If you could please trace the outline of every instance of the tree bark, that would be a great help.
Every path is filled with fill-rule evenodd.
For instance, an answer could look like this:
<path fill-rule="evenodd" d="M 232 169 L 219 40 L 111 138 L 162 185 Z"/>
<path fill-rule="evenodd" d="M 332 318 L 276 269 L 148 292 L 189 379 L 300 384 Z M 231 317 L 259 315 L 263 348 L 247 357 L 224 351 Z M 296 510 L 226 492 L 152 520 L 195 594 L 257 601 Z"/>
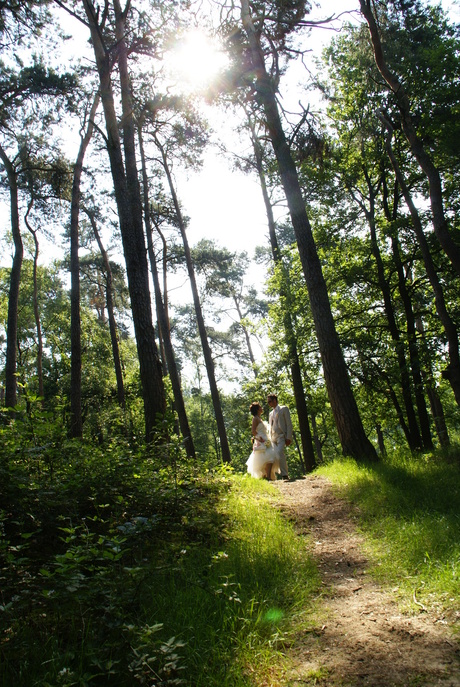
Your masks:
<path fill-rule="evenodd" d="M 122 126 L 125 163 L 123 159 L 111 79 L 110 53 L 105 48 L 98 23 L 98 15 L 91 0 L 82 0 L 89 23 L 100 83 L 100 89 L 107 131 L 107 145 L 119 217 L 120 228 L 126 265 L 143 394 L 146 440 L 151 441 L 157 421 L 163 417 L 165 412 L 165 393 L 158 351 L 155 340 L 150 301 L 148 268 L 143 228 L 142 208 L 135 153 L 133 111 L 131 105 L 129 76 L 127 64 L 127 48 L 124 37 L 125 18 L 118 1 L 114 1 L 116 20 L 117 52 L 122 96 Z"/>
<path fill-rule="evenodd" d="M 81 342 L 80 295 L 79 233 L 79 218 L 81 195 L 81 181 L 84 157 L 92 136 L 94 127 L 94 119 L 100 100 L 100 95 L 96 94 L 90 111 L 85 133 L 82 137 L 73 172 L 71 203 L 70 232 L 70 264 L 71 286 L 70 292 L 71 314 L 71 380 L 70 403 L 71 410 L 70 433 L 71 438 L 82 438 L 83 428 L 81 402 L 81 369 L 82 365 Z"/>
<path fill-rule="evenodd" d="M 381 426 L 379 422 L 376 422 L 376 431 L 378 439 L 378 444 L 380 453 L 383 457 L 387 455 L 386 446 L 385 448 L 384 438 Z"/>
<path fill-rule="evenodd" d="M 17 174 L 13 164 L 0 144 L 0 157 L 4 165 L 7 175 L 10 194 L 10 215 L 12 235 L 15 249 L 10 277 L 10 287 L 9 292 L 6 343 L 5 386 L 5 408 L 14 408 L 17 403 L 17 346 L 19 291 L 22 265 L 24 252 L 20 229 L 19 219 Z"/>
<path fill-rule="evenodd" d="M 383 298 L 385 312 L 391 337 L 393 341 L 398 363 L 399 372 L 401 383 L 401 391 L 407 416 L 409 443 L 410 451 L 420 451 L 423 447 L 422 439 L 418 424 L 412 398 L 412 387 L 404 347 L 396 321 L 391 296 L 390 288 L 385 275 L 383 263 L 378 243 L 375 222 L 375 192 L 366 171 L 365 173 L 369 194 L 369 210 L 362 205 L 366 216 L 370 231 L 372 253 L 376 262 L 378 282 Z"/>
<path fill-rule="evenodd" d="M 453 390 L 456 402 L 460 406 L 460 360 L 458 331 L 448 312 L 442 288 L 423 229 L 419 214 L 412 199 L 411 194 L 394 153 L 391 142 L 393 130 L 391 124 L 380 112 L 379 117 L 387 131 L 385 141 L 386 149 L 406 203 L 410 213 L 415 234 L 419 244 L 427 275 L 434 293 L 436 310 L 442 323 L 446 336 L 448 344 L 449 363 L 443 375 L 449 382 Z"/>
<path fill-rule="evenodd" d="M 198 329 L 200 337 L 208 379 L 219 438 L 222 461 L 229 464 L 231 458 L 227 435 L 217 383 L 215 377 L 214 364 L 205 326 L 191 253 L 186 232 L 185 223 L 182 214 L 164 149 L 156 137 L 155 142 L 161 154 L 164 168 L 175 209 L 178 223 L 181 234 L 196 316 Z"/>
<path fill-rule="evenodd" d="M 168 282 L 167 272 L 168 264 L 168 248 L 166 239 L 160 228 L 159 223 L 155 222 L 155 229 L 161 239 L 162 245 L 162 261 L 163 283 L 162 301 L 164 313 L 166 320 L 166 327 L 169 332 L 171 332 L 169 313 Z M 165 377 L 168 372 L 167 368 L 166 355 L 164 348 L 163 339 L 161 333 L 161 327 L 160 330 L 162 352 L 163 360 L 163 372 Z M 161 287 L 160 292 L 161 294 Z"/>
<path fill-rule="evenodd" d="M 423 324 L 421 317 L 417 317 L 415 324 L 421 338 L 422 344 L 426 350 L 425 361 L 425 368 L 422 373 L 424 378 L 431 410 L 434 419 L 436 431 L 440 445 L 444 448 L 449 446 L 450 442 L 443 406 L 434 381 L 432 368 L 427 345 L 426 346 L 425 334 Z"/>
<path fill-rule="evenodd" d="M 422 375 L 416 334 L 415 319 L 411 299 L 406 286 L 405 277 L 402 263 L 400 258 L 399 243 L 396 237 L 393 234 L 391 238 L 393 254 L 398 276 L 399 291 L 402 299 L 406 316 L 408 342 L 409 348 L 409 355 L 415 394 L 416 403 L 424 449 L 429 450 L 433 448 L 429 419 L 425 401 L 423 380 Z"/>
<path fill-rule="evenodd" d="M 313 434 L 313 438 L 316 449 L 316 452 L 318 464 L 321 464 L 323 461 L 322 444 L 318 434 L 318 430 L 316 421 L 316 417 L 315 413 L 311 413 L 311 419 Z"/>
<path fill-rule="evenodd" d="M 98 229 L 94 213 L 86 209 L 85 211 L 90 221 L 96 241 L 98 245 L 104 265 L 106 274 L 105 301 L 106 301 L 113 359 L 117 385 L 117 398 L 118 404 L 121 408 L 125 408 L 125 395 L 122 368 L 119 349 L 117 325 L 114 312 L 113 293 L 113 283 L 112 272 L 108 255 L 102 242 Z"/>
<path fill-rule="evenodd" d="M 242 329 L 244 334 L 249 357 L 254 375 L 256 379 L 258 376 L 258 371 L 256 362 L 252 348 L 250 337 L 248 329 L 243 322 L 244 318 L 241 310 L 240 303 L 236 294 L 237 293 L 232 293 L 232 296 L 238 316 L 240 325 Z"/>
<path fill-rule="evenodd" d="M 410 147 L 411 151 L 428 180 L 433 226 L 436 235 L 442 247 L 458 274 L 460 275 L 460 248 L 450 234 L 446 217 L 445 217 L 440 174 L 430 156 L 426 151 L 413 123 L 409 98 L 402 83 L 388 68 L 384 55 L 379 30 L 371 6 L 371 0 L 360 0 L 361 11 L 368 24 L 377 67 L 394 95 L 401 113 L 401 120 L 402 128 Z"/>
<path fill-rule="evenodd" d="M 289 351 L 291 377 L 292 381 L 301 438 L 303 456 L 306 472 L 311 472 L 316 466 L 316 461 L 303 382 L 296 338 L 290 313 L 287 309 L 283 315 L 283 321 L 287 346 Z M 263 166 L 262 152 L 260 148 L 260 142 L 252 128 L 252 136 L 258 174 L 262 192 L 267 217 L 272 254 L 275 264 L 280 264 L 285 272 L 276 234 L 276 228 L 273 211 L 268 192 Z M 285 274 L 285 281 L 289 276 Z M 279 295 L 287 295 L 282 293 Z"/>
<path fill-rule="evenodd" d="M 322 269 L 302 195 L 297 172 L 282 126 L 271 81 L 266 69 L 261 43 L 251 18 L 248 0 L 241 0 L 241 15 L 243 26 L 248 37 L 252 59 L 252 65 L 255 71 L 257 96 L 263 107 L 267 129 L 275 154 L 294 229 L 309 296 L 328 394 L 343 452 L 357 460 L 378 460 L 376 450 L 365 434 L 352 388 L 334 322 Z"/>
<path fill-rule="evenodd" d="M 144 218 L 148 243 L 148 251 L 153 282 L 158 323 L 162 339 L 168 371 L 174 398 L 174 403 L 187 456 L 191 458 L 196 458 L 195 448 L 186 410 L 174 351 L 172 343 L 169 322 L 165 309 L 160 284 L 156 260 L 153 249 L 152 238 L 152 230 L 150 218 L 149 187 L 142 134 L 142 124 L 139 124 L 138 133 L 143 183 L 144 213 Z"/>
<path fill-rule="evenodd" d="M 34 253 L 33 270 L 33 306 L 37 337 L 37 354 L 36 358 L 37 362 L 38 394 L 42 401 L 42 406 L 44 401 L 43 361 L 43 340 L 39 310 L 38 293 L 38 282 L 37 277 L 39 249 L 39 244 L 36 231 L 30 225 L 28 221 L 28 217 L 33 205 L 33 201 L 31 200 L 28 207 L 24 220 L 27 228 L 33 237 L 35 249 Z"/>

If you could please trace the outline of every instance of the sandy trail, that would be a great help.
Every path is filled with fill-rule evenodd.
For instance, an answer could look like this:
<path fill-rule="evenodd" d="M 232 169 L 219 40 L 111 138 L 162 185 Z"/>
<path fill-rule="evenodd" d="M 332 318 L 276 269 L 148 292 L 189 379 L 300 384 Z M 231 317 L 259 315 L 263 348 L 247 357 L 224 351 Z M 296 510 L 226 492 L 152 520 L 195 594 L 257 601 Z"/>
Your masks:
<path fill-rule="evenodd" d="M 323 686 L 332 687 L 460 687 L 460 645 L 449 624 L 441 613 L 414 605 L 415 611 L 411 614 L 402 613 L 391 593 L 374 582 L 367 573 L 368 561 L 364 553 L 362 539 L 356 530 L 350 506 L 335 496 L 327 480 L 314 475 L 294 482 L 276 482 L 282 496 L 282 509 L 293 522 L 300 535 L 307 535 L 306 547 L 313 547 L 313 554 L 318 563 L 325 594 L 325 615 L 321 625 L 313 631 L 307 629 L 290 648 L 289 653 L 295 667 L 287 677 L 289 687 Z"/>

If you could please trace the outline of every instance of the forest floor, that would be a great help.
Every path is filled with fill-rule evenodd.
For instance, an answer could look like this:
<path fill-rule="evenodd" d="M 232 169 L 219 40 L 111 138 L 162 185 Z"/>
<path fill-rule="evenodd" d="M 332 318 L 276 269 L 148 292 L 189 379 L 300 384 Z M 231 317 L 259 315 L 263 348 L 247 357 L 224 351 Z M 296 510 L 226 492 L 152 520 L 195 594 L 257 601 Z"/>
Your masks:
<path fill-rule="evenodd" d="M 397 600 L 397 591 L 381 587 L 368 573 L 369 561 L 366 556 L 363 538 L 357 530 L 357 515 L 351 506 L 335 495 L 328 481 L 324 477 L 312 475 L 292 482 L 277 482 L 276 487 L 280 492 L 282 510 L 293 523 L 300 536 L 306 536 L 306 547 L 312 551 L 321 575 L 325 607 L 317 627 L 313 629 L 309 626 L 286 650 L 294 666 L 285 677 L 288 687 L 324 686 L 333 687 L 460 687 L 460 645 L 453 631 L 453 625 L 460 620 L 458 612 L 448 615 L 440 609 L 423 607 L 414 594 L 410 610 L 403 610 Z"/>

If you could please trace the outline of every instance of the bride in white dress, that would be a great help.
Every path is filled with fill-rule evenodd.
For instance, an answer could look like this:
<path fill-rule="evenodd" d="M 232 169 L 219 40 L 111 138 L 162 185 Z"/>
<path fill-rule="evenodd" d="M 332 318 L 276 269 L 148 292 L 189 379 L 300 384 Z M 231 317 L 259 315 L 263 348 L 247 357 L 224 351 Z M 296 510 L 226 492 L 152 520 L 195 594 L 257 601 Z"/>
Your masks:
<path fill-rule="evenodd" d="M 253 416 L 252 426 L 253 444 L 253 451 L 246 462 L 248 473 L 254 477 L 259 478 L 264 478 L 270 480 L 276 480 L 276 473 L 279 472 L 279 461 L 276 450 L 270 444 L 267 427 L 261 418 L 263 411 L 262 406 L 258 403 L 252 403 L 250 407 L 250 411 Z"/>

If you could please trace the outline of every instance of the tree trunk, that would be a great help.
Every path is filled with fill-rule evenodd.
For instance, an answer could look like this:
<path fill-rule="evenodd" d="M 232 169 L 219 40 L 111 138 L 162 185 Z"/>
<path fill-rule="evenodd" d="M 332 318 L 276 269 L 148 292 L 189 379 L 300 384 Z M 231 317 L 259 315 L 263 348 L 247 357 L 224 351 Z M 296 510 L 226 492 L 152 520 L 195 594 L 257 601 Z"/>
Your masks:
<path fill-rule="evenodd" d="M 243 323 L 243 316 L 238 298 L 238 297 L 234 292 L 232 295 L 235 306 L 238 316 L 240 325 L 242 329 L 244 334 L 249 357 L 254 375 L 256 379 L 258 376 L 258 371 L 257 366 L 253 352 L 248 329 Z"/>
<path fill-rule="evenodd" d="M 312 471 L 316 466 L 316 462 L 305 394 L 297 345 L 297 341 L 290 312 L 286 309 L 283 318 L 286 342 L 288 347 L 290 362 L 290 369 L 298 418 L 305 467 L 307 473 Z M 268 193 L 263 166 L 262 152 L 260 147 L 260 143 L 253 128 L 251 127 L 257 169 L 267 217 L 272 254 L 275 264 L 280 264 L 285 272 L 276 234 L 276 227 L 272 207 Z M 285 273 L 286 288 L 288 289 L 288 275 Z"/>
<path fill-rule="evenodd" d="M 415 319 L 410 296 L 406 286 L 404 271 L 400 256 L 399 243 L 397 237 L 392 235 L 391 239 L 393 256 L 398 276 L 399 291 L 402 299 L 406 316 L 408 342 L 409 346 L 409 353 L 416 403 L 424 449 L 429 450 L 433 448 L 429 419 L 425 400 L 424 387 L 420 363 L 420 359 L 417 342 Z"/>
<path fill-rule="evenodd" d="M 113 283 L 112 272 L 107 252 L 104 247 L 98 230 L 95 218 L 94 213 L 86 209 L 85 211 L 90 221 L 96 241 L 100 251 L 104 265 L 106 274 L 106 278 L 105 297 L 107 308 L 112 351 L 117 385 L 117 398 L 118 404 L 121 408 L 125 408 L 125 395 L 122 368 L 120 357 L 117 326 L 114 312 L 113 293 Z"/>
<path fill-rule="evenodd" d="M 219 393 L 215 377 L 214 364 L 211 351 L 208 340 L 197 286 L 194 268 L 187 236 L 185 224 L 170 171 L 167 158 L 164 150 L 157 138 L 155 138 L 155 142 L 162 156 L 163 165 L 167 178 L 170 191 L 173 201 L 184 247 L 184 251 L 197 320 L 197 324 L 201 342 L 208 379 L 219 438 L 221 455 L 223 462 L 229 463 L 231 459 L 228 441 Z"/>
<path fill-rule="evenodd" d="M 129 77 L 127 66 L 127 50 L 124 38 L 124 16 L 117 1 L 114 2 L 116 19 L 117 48 L 123 111 L 122 126 L 126 165 L 125 169 L 122 153 L 111 78 L 110 53 L 105 50 L 97 20 L 98 16 L 93 4 L 88 0 L 82 0 L 88 18 L 100 82 L 100 89 L 107 131 L 107 145 L 117 205 L 127 273 L 143 394 L 146 440 L 150 442 L 157 421 L 165 415 L 165 394 L 158 351 L 155 340 L 150 301 L 148 268 L 143 228 L 142 210 L 135 155 L 133 111 L 131 105 Z"/>
<path fill-rule="evenodd" d="M 405 435 L 407 443 L 410 445 L 410 434 L 409 429 L 405 420 L 403 412 L 399 402 L 398 397 L 390 382 L 389 377 L 386 378 L 387 384 L 387 391 L 392 401 L 395 408 L 399 423 Z"/>
<path fill-rule="evenodd" d="M 168 284 L 167 272 L 168 262 L 168 248 L 166 239 L 160 228 L 159 223 L 155 222 L 155 229 L 160 237 L 162 244 L 162 261 L 163 283 L 163 287 L 162 300 L 164 313 L 166 320 L 166 327 L 168 332 L 171 332 L 169 313 Z M 166 358 L 166 354 L 164 348 L 163 338 L 160 330 L 162 354 L 164 364 L 163 371 L 165 376 L 168 374 Z M 149 244 L 151 240 L 149 237 Z M 161 294 L 161 287 L 160 292 Z"/>
<path fill-rule="evenodd" d="M 391 231 L 391 237 L 392 251 L 398 277 L 398 285 L 406 316 L 408 342 L 413 382 L 423 444 L 425 449 L 433 449 L 429 418 L 425 400 L 423 374 L 421 367 L 416 331 L 416 322 L 410 295 L 406 285 L 405 271 L 402 263 L 399 239 L 397 233 Z M 389 208 L 387 186 L 384 178 L 383 206 L 386 218 L 391 224 L 397 216 L 399 193 L 399 184 L 396 178 L 394 188 L 393 213 Z"/>
<path fill-rule="evenodd" d="M 311 413 L 311 420 L 313 432 L 313 436 L 314 442 L 316 448 L 316 452 L 318 463 L 320 465 L 323 461 L 322 445 L 318 434 L 318 430 L 316 421 L 316 417 L 315 413 Z"/>
<path fill-rule="evenodd" d="M 371 0 L 360 0 L 361 11 L 368 24 L 377 67 L 396 98 L 401 114 L 401 120 L 402 128 L 414 156 L 428 180 L 433 226 L 436 235 L 442 247 L 458 274 L 460 275 L 460 249 L 450 234 L 444 211 L 441 180 L 439 172 L 425 148 L 415 129 L 412 116 L 409 98 L 402 83 L 388 68 L 384 55 L 379 32 L 371 7 Z"/>
<path fill-rule="evenodd" d="M 19 219 L 17 175 L 13 165 L 7 155 L 2 146 L 0 146 L 0 157 L 4 165 L 7 175 L 10 194 L 10 214 L 12 235 L 15 249 L 10 277 L 6 341 L 5 390 L 5 408 L 14 408 L 17 403 L 17 343 L 18 321 L 19 290 L 24 250 L 20 230 Z"/>
<path fill-rule="evenodd" d="M 241 15 L 243 25 L 248 37 L 256 79 L 256 86 L 258 98 L 263 106 L 268 134 L 274 150 L 294 229 L 309 296 L 328 394 L 342 448 L 344 454 L 351 456 L 358 460 L 378 460 L 376 450 L 365 434 L 335 327 L 325 282 L 302 195 L 297 172 L 282 126 L 275 95 L 270 78 L 266 70 L 262 48 L 251 18 L 248 0 L 241 0 Z"/>
<path fill-rule="evenodd" d="M 44 401 L 43 363 L 43 339 L 40 318 L 38 298 L 38 286 L 37 277 L 39 248 L 39 244 L 36 230 L 32 229 L 28 221 L 28 216 L 33 205 L 33 200 L 31 200 L 28 207 L 24 220 L 27 228 L 33 237 L 35 249 L 34 253 L 33 272 L 33 306 L 37 337 L 37 358 L 38 395 L 42 400 L 42 406 Z"/>
<path fill-rule="evenodd" d="M 416 328 L 420 335 L 425 352 L 425 368 L 422 373 L 423 375 L 432 414 L 434 419 L 436 431 L 440 445 L 444 448 L 450 446 L 450 441 L 442 403 L 436 388 L 434 380 L 430 357 L 426 343 L 423 323 L 421 317 L 417 317 L 415 323 Z"/>
<path fill-rule="evenodd" d="M 443 291 L 423 229 L 419 214 L 412 199 L 410 192 L 393 151 L 391 141 L 393 130 L 391 125 L 380 112 L 379 117 L 387 130 L 385 142 L 387 152 L 394 170 L 395 174 L 411 216 L 413 226 L 420 248 L 427 275 L 434 293 L 436 310 L 442 323 L 446 336 L 448 344 L 449 363 L 447 369 L 443 371 L 443 375 L 451 385 L 457 404 L 460 405 L 460 361 L 458 333 L 455 325 L 447 310 Z"/>
<path fill-rule="evenodd" d="M 70 264 L 71 286 L 70 292 L 71 314 L 71 378 L 70 403 L 71 411 L 70 434 L 71 438 L 81 438 L 83 430 L 81 403 L 81 369 L 82 365 L 81 342 L 80 295 L 79 233 L 79 218 L 81 195 L 81 181 L 84 157 L 93 133 L 94 119 L 100 100 L 100 95 L 96 94 L 90 111 L 85 133 L 82 137 L 76 161 L 74 166 L 71 201 L 70 234 Z"/>
<path fill-rule="evenodd" d="M 379 422 L 376 422 L 376 431 L 378 439 L 378 443 L 379 449 L 381 456 L 385 456 L 387 455 L 386 448 L 384 442 L 384 438 L 381 426 Z"/>
<path fill-rule="evenodd" d="M 370 180 L 365 173 L 368 186 L 370 205 L 369 209 L 364 208 L 370 231 L 372 253 L 376 262 L 379 287 L 382 293 L 385 312 L 391 337 L 393 341 L 398 363 L 401 385 L 401 390 L 407 417 L 409 444 L 411 451 L 421 450 L 423 446 L 412 398 L 412 387 L 404 347 L 396 321 L 391 296 L 390 288 L 385 276 L 383 263 L 378 243 L 375 222 L 374 193 Z"/>
<path fill-rule="evenodd" d="M 169 321 L 166 313 L 161 290 L 157 266 L 152 243 L 152 229 L 150 219 L 149 186 L 142 135 L 142 124 L 138 125 L 138 134 L 142 173 L 144 205 L 144 218 L 148 243 L 148 251 L 154 288 L 157 317 L 161 336 L 174 399 L 174 403 L 187 456 L 191 458 L 196 457 L 194 444 L 186 410 L 170 332 Z"/>

